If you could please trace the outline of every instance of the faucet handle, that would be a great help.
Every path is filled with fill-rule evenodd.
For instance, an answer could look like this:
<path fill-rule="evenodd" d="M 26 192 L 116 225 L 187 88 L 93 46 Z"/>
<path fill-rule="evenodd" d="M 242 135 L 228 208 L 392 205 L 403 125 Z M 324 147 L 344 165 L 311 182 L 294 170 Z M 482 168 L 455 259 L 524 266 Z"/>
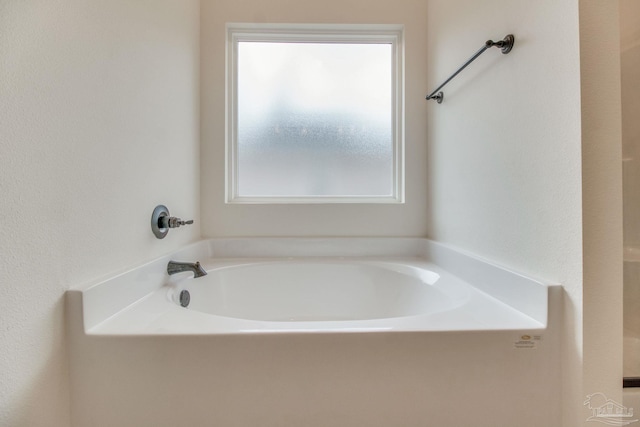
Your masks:
<path fill-rule="evenodd" d="M 189 225 L 194 223 L 194 220 L 187 220 L 185 221 L 180 218 L 176 217 L 165 217 L 166 225 L 165 229 L 166 228 L 177 228 L 183 225 Z"/>

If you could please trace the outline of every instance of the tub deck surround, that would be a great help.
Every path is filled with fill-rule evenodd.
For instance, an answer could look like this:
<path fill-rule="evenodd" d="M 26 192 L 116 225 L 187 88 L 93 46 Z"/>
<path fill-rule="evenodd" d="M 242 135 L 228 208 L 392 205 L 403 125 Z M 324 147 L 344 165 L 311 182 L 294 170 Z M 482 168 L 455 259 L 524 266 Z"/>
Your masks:
<path fill-rule="evenodd" d="M 437 243 L 421 238 L 238 238 L 203 240 L 176 252 L 111 278 L 72 290 L 69 301 L 81 304 L 85 334 L 100 336 L 211 335 L 282 333 L 340 333 L 345 332 L 542 330 L 546 328 L 549 294 L 552 287 Z M 170 277 L 165 273 L 169 259 L 180 261 L 199 261 L 210 275 L 195 279 L 184 273 Z M 177 303 L 180 291 L 185 289 L 191 293 L 191 305 L 185 309 Z M 293 296 L 297 284 L 306 283 L 308 290 Z M 345 276 L 342 282 L 322 288 L 330 279 Z M 270 286 L 283 295 L 274 297 L 264 290 Z M 262 277 L 272 281 L 261 287 L 256 282 Z M 210 303 L 223 297 L 227 299 L 223 305 Z M 306 293 L 314 294 L 314 298 L 305 298 Z"/>

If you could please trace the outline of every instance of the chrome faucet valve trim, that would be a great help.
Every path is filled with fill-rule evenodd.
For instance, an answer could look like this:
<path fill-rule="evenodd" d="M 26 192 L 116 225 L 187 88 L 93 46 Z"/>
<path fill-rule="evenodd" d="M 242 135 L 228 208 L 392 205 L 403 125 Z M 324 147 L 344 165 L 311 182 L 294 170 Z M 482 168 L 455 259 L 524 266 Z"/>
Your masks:
<path fill-rule="evenodd" d="M 164 238 L 167 234 L 170 228 L 177 228 L 184 225 L 189 225 L 194 223 L 194 220 L 182 220 L 181 218 L 170 216 L 170 214 L 167 207 L 163 205 L 157 205 L 152 214 L 151 223 L 152 231 L 157 238 L 160 239 Z"/>

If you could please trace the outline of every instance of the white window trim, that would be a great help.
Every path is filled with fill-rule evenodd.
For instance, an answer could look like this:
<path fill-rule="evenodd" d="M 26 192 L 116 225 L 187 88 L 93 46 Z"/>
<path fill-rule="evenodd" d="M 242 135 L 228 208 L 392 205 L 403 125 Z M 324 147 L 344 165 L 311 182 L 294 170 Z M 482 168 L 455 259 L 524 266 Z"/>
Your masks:
<path fill-rule="evenodd" d="M 386 24 L 371 25 L 315 24 L 263 24 L 230 23 L 226 25 L 227 36 L 226 55 L 226 75 L 225 184 L 225 202 L 235 204 L 329 204 L 352 203 L 404 203 L 404 59 L 403 26 Z M 392 101 L 395 105 L 392 109 L 393 163 L 393 175 L 392 194 L 388 196 L 334 196 L 242 197 L 238 195 L 237 134 L 237 84 L 236 79 L 238 42 L 284 42 L 292 40 L 300 42 L 371 43 L 390 43 L 392 47 L 393 64 L 392 75 Z"/>

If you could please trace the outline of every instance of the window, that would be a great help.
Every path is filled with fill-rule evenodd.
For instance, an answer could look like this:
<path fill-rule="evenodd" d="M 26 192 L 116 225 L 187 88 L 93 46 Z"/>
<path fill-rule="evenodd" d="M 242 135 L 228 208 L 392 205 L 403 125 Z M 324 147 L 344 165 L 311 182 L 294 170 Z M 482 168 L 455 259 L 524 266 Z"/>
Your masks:
<path fill-rule="evenodd" d="M 402 28 L 398 26 L 382 26 L 252 25 L 228 24 L 227 29 L 228 48 L 227 55 L 227 203 L 403 203 Z"/>

